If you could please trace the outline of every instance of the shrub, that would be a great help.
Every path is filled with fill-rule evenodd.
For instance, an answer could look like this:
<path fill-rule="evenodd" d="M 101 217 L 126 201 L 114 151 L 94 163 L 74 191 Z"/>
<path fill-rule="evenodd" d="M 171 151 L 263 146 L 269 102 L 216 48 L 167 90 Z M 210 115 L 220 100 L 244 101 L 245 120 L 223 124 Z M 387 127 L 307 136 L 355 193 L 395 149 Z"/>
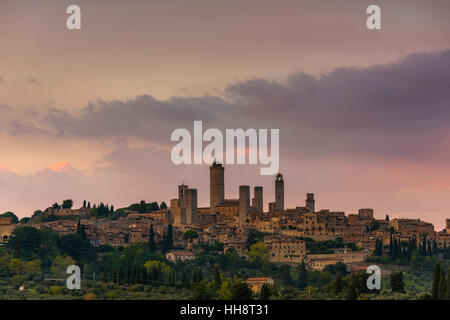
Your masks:
<path fill-rule="evenodd" d="M 62 288 L 59 286 L 51 286 L 48 291 L 49 294 L 52 295 L 60 295 L 62 292 Z"/>
<path fill-rule="evenodd" d="M 96 295 L 93 293 L 87 293 L 84 298 L 84 300 L 96 300 Z"/>

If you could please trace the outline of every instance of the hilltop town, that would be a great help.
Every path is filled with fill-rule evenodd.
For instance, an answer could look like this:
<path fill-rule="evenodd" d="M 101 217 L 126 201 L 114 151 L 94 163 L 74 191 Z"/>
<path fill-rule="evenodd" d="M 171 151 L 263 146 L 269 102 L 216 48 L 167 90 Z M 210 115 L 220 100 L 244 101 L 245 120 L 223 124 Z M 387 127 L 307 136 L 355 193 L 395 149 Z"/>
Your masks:
<path fill-rule="evenodd" d="M 245 256 L 249 237 L 257 234 L 269 251 L 270 263 L 298 264 L 305 262 L 309 270 L 322 270 L 328 265 L 343 263 L 349 267 L 368 260 L 372 256 L 381 256 L 392 244 L 393 239 L 400 244 L 415 242 L 415 247 L 425 246 L 438 252 L 446 252 L 450 246 L 450 219 L 446 219 L 446 228 L 441 231 L 435 231 L 433 224 L 416 219 L 375 219 L 373 209 L 367 208 L 358 209 L 358 213 L 346 215 L 344 211 L 316 210 L 314 193 L 307 193 L 304 205 L 286 209 L 284 195 L 284 182 L 282 174 L 276 175 L 274 201 L 269 203 L 267 212 L 264 212 L 263 186 L 254 186 L 252 199 L 250 195 L 250 187 L 246 185 L 239 186 L 239 199 L 226 199 L 225 194 L 225 169 L 222 164 L 214 162 L 210 168 L 210 207 L 198 207 L 197 190 L 184 184 L 178 186 L 178 198 L 170 200 L 170 205 L 152 206 L 144 203 L 117 210 L 105 206 L 93 207 L 85 201 L 82 208 L 74 209 L 69 206 L 54 205 L 37 214 L 25 223 L 37 229 L 49 228 L 61 236 L 76 233 L 79 226 L 83 227 L 90 242 L 95 247 L 109 245 L 113 247 L 126 247 L 132 243 L 148 242 L 151 231 L 156 242 L 162 241 L 166 236 L 168 226 L 172 225 L 173 247 L 179 249 L 167 253 L 166 259 L 186 261 L 195 259 L 194 245 L 222 243 L 224 252 L 233 248 L 240 256 Z M 1 217 L 0 222 L 0 237 L 6 244 L 14 229 L 24 223 L 13 224 L 11 217 Z M 326 252 L 308 249 L 308 241 L 335 241 L 340 240 L 343 244 Z M 195 231 L 195 237 L 186 240 L 185 233 L 189 230 Z M 107 214 L 98 214 L 102 209 Z M 110 219 L 113 214 L 116 218 Z"/>

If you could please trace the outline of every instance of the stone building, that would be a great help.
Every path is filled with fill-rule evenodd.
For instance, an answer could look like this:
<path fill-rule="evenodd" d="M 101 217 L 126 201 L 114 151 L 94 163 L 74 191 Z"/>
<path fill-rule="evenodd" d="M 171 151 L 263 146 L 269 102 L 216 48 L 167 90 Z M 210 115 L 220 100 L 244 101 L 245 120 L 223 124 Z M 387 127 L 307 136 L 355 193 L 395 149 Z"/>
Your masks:
<path fill-rule="evenodd" d="M 345 264 L 364 262 L 369 254 L 368 252 L 363 252 L 343 251 L 345 252 L 340 252 L 329 254 L 309 254 L 305 260 L 309 269 L 322 271 L 327 265 L 337 264 L 335 263 L 341 262 Z"/>
<path fill-rule="evenodd" d="M 270 236 L 264 237 L 264 242 L 267 246 L 269 250 L 270 256 L 270 261 L 274 263 L 301 263 L 306 255 L 306 245 L 305 241 L 290 237 Z"/>
<path fill-rule="evenodd" d="M 221 215 L 236 217 L 238 217 L 239 213 L 239 199 L 227 199 L 223 201 L 223 202 L 216 206 L 216 214 Z"/>
<path fill-rule="evenodd" d="M 43 211 L 43 216 L 55 215 L 56 216 L 77 216 L 88 215 L 90 210 L 91 209 L 85 208 L 87 207 L 82 207 L 78 209 L 64 208 L 56 208 L 50 207 Z"/>
<path fill-rule="evenodd" d="M 257 277 L 253 278 L 249 278 L 245 281 L 254 294 L 258 294 L 261 290 L 262 286 L 265 284 L 269 284 L 273 285 L 274 284 L 274 280 L 272 278 L 266 277 Z"/>
<path fill-rule="evenodd" d="M 362 209 L 359 209 L 358 211 L 358 215 L 360 220 L 374 220 L 374 210 L 371 208 L 366 208 Z"/>
<path fill-rule="evenodd" d="M 165 221 L 169 222 L 172 220 L 171 211 L 172 210 L 166 209 L 161 209 L 146 213 L 132 212 L 126 216 L 128 217 L 126 218 L 133 219 L 148 219 L 156 221 Z"/>
<path fill-rule="evenodd" d="M 392 219 L 391 224 L 394 228 L 395 231 L 401 234 L 406 235 L 413 237 L 414 236 L 419 237 L 421 234 L 434 235 L 434 225 L 420 220 L 421 219 Z"/>
<path fill-rule="evenodd" d="M 171 251 L 166 254 L 166 259 L 170 261 L 176 263 L 174 262 L 180 261 L 185 263 L 188 262 L 192 262 L 195 260 L 195 256 L 191 251 L 183 250 L 178 250 L 176 251 Z"/>
<path fill-rule="evenodd" d="M 1 217 L 0 220 L 0 243 L 7 243 L 16 225 L 12 223 L 14 222 L 12 217 Z"/>
<path fill-rule="evenodd" d="M 307 197 L 305 201 L 305 205 L 308 211 L 314 213 L 315 211 L 315 206 L 314 193 L 307 193 Z"/>

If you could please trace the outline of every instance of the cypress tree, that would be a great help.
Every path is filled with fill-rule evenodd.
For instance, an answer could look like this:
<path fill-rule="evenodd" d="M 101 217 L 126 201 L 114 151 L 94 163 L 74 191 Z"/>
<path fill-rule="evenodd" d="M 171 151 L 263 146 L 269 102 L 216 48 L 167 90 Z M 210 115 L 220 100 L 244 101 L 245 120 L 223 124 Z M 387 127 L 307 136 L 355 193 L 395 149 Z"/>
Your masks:
<path fill-rule="evenodd" d="M 124 274 L 123 268 L 122 264 L 120 264 L 118 270 L 117 278 L 117 282 L 119 285 L 123 282 Z"/>
<path fill-rule="evenodd" d="M 111 277 L 112 282 L 117 283 L 117 270 L 118 269 L 114 268 L 112 274 L 112 279 Z"/>
<path fill-rule="evenodd" d="M 335 294 L 339 294 L 342 290 L 343 286 L 342 280 L 340 274 L 341 273 L 337 273 L 335 277 L 334 284 L 333 282 L 333 287 Z"/>
<path fill-rule="evenodd" d="M 155 237 L 153 229 L 153 225 L 150 226 L 149 240 L 149 244 L 148 242 L 150 252 L 154 252 L 156 248 Z"/>
<path fill-rule="evenodd" d="M 400 239 L 397 239 L 396 250 L 396 259 L 398 259 L 402 257 L 401 244 Z"/>
<path fill-rule="evenodd" d="M 188 281 L 185 270 L 183 268 L 182 273 L 182 283 L 184 287 L 187 287 L 189 281 Z"/>
<path fill-rule="evenodd" d="M 14 249 L 14 257 L 19 258 L 21 257 L 21 251 L 22 251 L 21 247 L 21 243 L 19 242 L 17 242 Z"/>
<path fill-rule="evenodd" d="M 130 262 L 129 260 L 127 263 L 127 265 L 125 273 L 126 281 L 129 284 L 127 285 L 131 285 L 131 271 L 132 273 Z"/>
<path fill-rule="evenodd" d="M 162 236 L 161 249 L 161 250 L 163 254 L 167 252 L 167 235 L 165 231 Z"/>
<path fill-rule="evenodd" d="M 108 282 L 108 274 L 106 269 L 105 268 L 103 275 L 103 282 L 106 283 Z"/>
<path fill-rule="evenodd" d="M 391 288 L 392 292 L 396 292 L 405 293 L 404 286 L 403 277 L 403 273 L 401 272 L 397 272 L 399 273 L 395 273 L 391 274 L 390 278 Z"/>
<path fill-rule="evenodd" d="M 438 299 L 443 300 L 445 300 L 446 296 L 446 280 L 444 268 L 441 268 L 440 276 L 439 285 Z"/>
<path fill-rule="evenodd" d="M 438 299 L 439 293 L 439 287 L 441 271 L 440 263 L 438 262 L 437 262 L 434 269 L 432 281 L 432 297 L 434 300 Z"/>
<path fill-rule="evenodd" d="M 82 226 L 80 220 L 78 220 L 77 225 L 77 232 L 76 230 L 77 235 L 81 236 L 82 238 L 86 238 L 86 234 L 84 226 Z"/>
<path fill-rule="evenodd" d="M 141 281 L 143 284 L 147 284 L 148 283 L 148 279 L 147 270 L 143 265 L 141 268 Z"/>
<path fill-rule="evenodd" d="M 389 255 L 392 259 L 393 257 L 394 253 L 393 246 L 394 248 L 393 240 L 393 236 L 391 232 L 390 236 L 389 251 Z"/>
<path fill-rule="evenodd" d="M 305 289 L 308 283 L 306 266 L 303 260 L 299 267 L 298 286 L 299 289 Z"/>
<path fill-rule="evenodd" d="M 193 270 L 192 275 L 192 288 L 194 288 L 196 283 L 198 282 L 197 275 L 197 274 L 196 270 Z"/>
<path fill-rule="evenodd" d="M 171 286 L 175 286 L 176 274 L 174 270 L 173 269 L 170 273 L 169 285 Z"/>
<path fill-rule="evenodd" d="M 271 292 L 269 288 L 266 283 L 264 283 L 261 288 L 261 290 L 259 294 L 259 300 L 269 300 L 271 295 Z"/>
<path fill-rule="evenodd" d="M 437 242 L 434 240 L 433 241 L 432 255 L 433 255 L 437 256 L 438 254 Z"/>
<path fill-rule="evenodd" d="M 424 236 L 422 242 L 422 255 L 425 256 L 426 256 L 427 252 L 427 245 L 426 236 Z"/>
<path fill-rule="evenodd" d="M 446 290 L 446 294 L 445 298 L 446 300 L 450 300 L 450 266 L 448 269 L 447 275 Z"/>
<path fill-rule="evenodd" d="M 350 279 L 350 283 L 347 290 L 346 295 L 346 299 L 349 300 L 357 300 L 357 293 L 355 284 Z"/>
<path fill-rule="evenodd" d="M 137 266 L 136 268 L 135 281 L 136 284 L 141 283 L 141 267 Z"/>
<path fill-rule="evenodd" d="M 219 264 L 216 263 L 214 266 L 214 282 L 219 286 L 221 286 L 222 282 L 221 279 L 220 268 Z"/>
<path fill-rule="evenodd" d="M 432 247 L 430 243 L 428 243 L 427 246 L 427 256 L 430 256 L 431 258 L 432 254 Z"/>
<path fill-rule="evenodd" d="M 397 241 L 394 235 L 393 240 L 393 242 L 391 258 L 394 260 L 397 258 L 398 252 L 398 246 Z"/>
<path fill-rule="evenodd" d="M 162 272 L 161 265 L 159 262 L 157 272 L 158 283 L 161 284 L 162 284 Z"/>
<path fill-rule="evenodd" d="M 153 272 L 152 274 L 153 269 L 151 268 L 150 267 L 147 271 L 148 284 L 151 285 L 153 285 Z"/>
<path fill-rule="evenodd" d="M 133 264 L 133 265 L 131 269 L 129 281 L 130 284 L 135 284 L 136 282 L 136 264 Z"/>
<path fill-rule="evenodd" d="M 443 253 L 443 258 L 445 259 L 449 259 L 448 255 L 446 242 L 444 242 Z"/>
<path fill-rule="evenodd" d="M 376 239 L 375 249 L 374 254 L 377 256 L 382 256 L 382 241 L 378 239 Z"/>
<path fill-rule="evenodd" d="M 167 240 L 166 238 L 167 243 L 166 248 L 167 246 L 167 250 L 171 250 L 173 247 L 173 229 L 172 224 L 170 224 L 168 225 L 167 234 Z"/>

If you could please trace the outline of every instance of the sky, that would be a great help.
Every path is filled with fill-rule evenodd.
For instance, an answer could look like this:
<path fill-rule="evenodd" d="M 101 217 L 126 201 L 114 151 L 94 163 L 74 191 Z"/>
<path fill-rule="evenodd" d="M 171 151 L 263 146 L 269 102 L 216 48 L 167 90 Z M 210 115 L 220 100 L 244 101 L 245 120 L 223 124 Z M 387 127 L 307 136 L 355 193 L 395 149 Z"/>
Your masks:
<path fill-rule="evenodd" d="M 356 213 L 359 208 L 375 208 L 375 217 L 413 217 L 434 223 L 437 230 L 443 229 L 450 207 L 450 105 L 450 25 L 448 1 L 398 1 L 202 0 L 127 0 L 69 0 L 2 0 L 0 4 L 0 196 L 0 212 L 14 211 L 20 218 L 70 197 L 79 207 L 83 200 L 109 203 L 118 208 L 141 200 L 167 202 L 177 196 L 177 185 L 183 182 L 198 190 L 200 206 L 209 206 L 209 173 L 207 165 L 175 165 L 170 161 L 171 133 L 176 128 L 193 129 L 193 120 L 202 120 L 204 128 L 280 128 L 280 171 L 284 174 L 286 207 L 303 206 L 307 191 L 316 193 L 316 208 Z M 259 175 L 259 166 L 229 165 L 225 169 L 226 198 L 238 198 L 238 185 L 263 185 L 265 206 L 274 199 L 274 177 Z M 65 9 L 72 3 L 81 6 L 82 30 L 67 30 Z M 366 29 L 366 8 L 371 3 L 381 7 L 382 30 Z"/>

